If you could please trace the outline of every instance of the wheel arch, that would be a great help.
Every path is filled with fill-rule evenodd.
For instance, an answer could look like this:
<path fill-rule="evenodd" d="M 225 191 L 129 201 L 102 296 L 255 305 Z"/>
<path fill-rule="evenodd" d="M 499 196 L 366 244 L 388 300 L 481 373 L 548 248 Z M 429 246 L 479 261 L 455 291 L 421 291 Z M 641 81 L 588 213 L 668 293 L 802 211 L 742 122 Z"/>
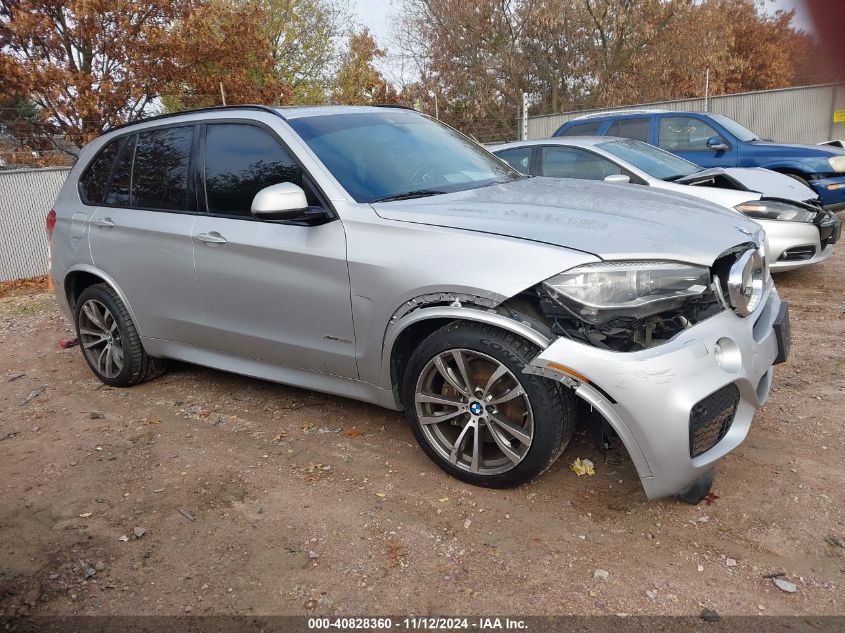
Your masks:
<path fill-rule="evenodd" d="M 543 334 L 525 324 L 492 311 L 488 311 L 472 307 L 456 307 L 451 305 L 420 308 L 406 315 L 388 327 L 384 340 L 382 366 L 385 384 L 390 384 L 393 392 L 397 407 L 402 408 L 401 395 L 401 387 L 408 361 L 414 350 L 427 336 L 449 323 L 456 321 L 464 321 L 488 324 L 525 339 L 541 349 L 545 349 L 550 343 L 549 339 Z"/>
<path fill-rule="evenodd" d="M 768 169 L 782 174 L 798 176 L 807 181 L 807 176 L 811 175 L 813 172 L 804 165 L 792 162 L 777 162 L 765 165 L 761 165 L 762 168 Z"/>
<path fill-rule="evenodd" d="M 141 335 L 140 327 L 131 304 L 121 289 L 112 277 L 92 265 L 82 264 L 71 268 L 65 276 L 63 282 L 65 297 L 72 314 L 75 314 L 77 299 L 85 289 L 93 285 L 104 283 L 113 289 L 126 307 L 135 325 L 137 332 Z"/>

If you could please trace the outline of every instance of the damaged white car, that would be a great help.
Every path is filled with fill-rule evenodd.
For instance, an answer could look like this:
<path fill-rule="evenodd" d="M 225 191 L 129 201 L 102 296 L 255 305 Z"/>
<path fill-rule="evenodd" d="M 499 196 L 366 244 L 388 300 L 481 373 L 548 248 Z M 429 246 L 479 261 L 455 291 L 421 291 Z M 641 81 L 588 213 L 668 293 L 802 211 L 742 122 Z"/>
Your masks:
<path fill-rule="evenodd" d="M 523 141 L 492 146 L 488 148 L 522 173 L 561 178 L 576 178 L 642 185 L 701 198 L 741 212 L 758 222 L 764 229 L 769 243 L 768 256 L 772 272 L 782 272 L 821 262 L 830 257 L 841 232 L 841 223 L 836 214 L 823 209 L 816 193 L 797 179 L 767 169 L 730 167 L 704 169 L 682 158 L 641 141 L 603 136 L 572 136 L 533 141 Z"/>

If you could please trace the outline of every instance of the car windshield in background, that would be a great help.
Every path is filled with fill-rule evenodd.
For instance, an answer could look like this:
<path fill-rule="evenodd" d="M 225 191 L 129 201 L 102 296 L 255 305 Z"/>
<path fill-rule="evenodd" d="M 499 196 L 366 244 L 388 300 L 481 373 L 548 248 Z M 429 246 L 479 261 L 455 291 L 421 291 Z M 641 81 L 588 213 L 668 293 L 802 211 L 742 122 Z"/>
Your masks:
<path fill-rule="evenodd" d="M 740 141 L 745 142 L 756 140 L 761 140 L 758 136 L 734 120 L 720 114 L 710 114 L 709 116 L 723 127 Z"/>
<path fill-rule="evenodd" d="M 288 123 L 304 140 L 334 176 L 356 201 L 364 203 L 412 198 L 465 190 L 524 177 L 482 148 L 451 129 L 428 118 L 412 112 L 386 110 L 382 112 L 371 112 L 337 115 L 322 115 L 289 119 Z"/>
<path fill-rule="evenodd" d="M 679 157 L 643 142 L 627 139 L 621 139 L 598 144 L 599 148 L 629 163 L 652 177 L 669 181 L 693 174 L 701 170 L 701 167 Z"/>

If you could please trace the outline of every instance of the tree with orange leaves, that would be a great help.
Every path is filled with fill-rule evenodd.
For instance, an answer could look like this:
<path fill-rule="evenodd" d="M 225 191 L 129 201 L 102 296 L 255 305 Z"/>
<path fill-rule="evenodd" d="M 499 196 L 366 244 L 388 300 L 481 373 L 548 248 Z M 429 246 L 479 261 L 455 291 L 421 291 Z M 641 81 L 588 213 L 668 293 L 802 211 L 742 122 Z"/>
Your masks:
<path fill-rule="evenodd" d="M 181 106 L 221 104 L 221 83 L 228 102 L 283 102 L 288 93 L 274 71 L 270 47 L 260 30 L 265 17 L 259 2 L 231 3 L 221 0 L 0 0 L 0 99 L 29 99 L 37 108 L 42 136 L 60 135 L 80 147 L 109 127 L 141 117 L 158 105 L 158 98 L 168 94 Z"/>
<path fill-rule="evenodd" d="M 43 120 L 49 120 L 49 126 L 78 145 L 89 141 L 107 127 L 138 117 L 165 85 L 171 63 L 161 59 L 161 51 L 167 50 L 170 36 L 169 26 L 178 14 L 177 0 L 0 0 L 0 97 L 26 97 L 36 105 Z"/>
<path fill-rule="evenodd" d="M 395 103 L 399 101 L 399 96 L 396 91 L 383 77 L 374 64 L 376 60 L 384 57 L 386 53 L 379 47 L 367 28 L 349 36 L 348 48 L 337 72 L 335 88 L 332 95 L 333 101 L 340 104 L 357 105 L 380 103 Z"/>
<path fill-rule="evenodd" d="M 212 0 L 208 2 L 192 2 L 188 10 L 184 10 L 173 34 L 168 52 L 174 60 L 170 81 L 165 91 L 165 104 L 168 110 L 216 105 L 246 103 L 279 104 L 287 102 L 291 94 L 290 89 L 279 76 L 275 69 L 271 41 L 265 36 L 264 27 L 270 17 L 263 5 L 256 0 L 235 3 L 222 0 Z"/>

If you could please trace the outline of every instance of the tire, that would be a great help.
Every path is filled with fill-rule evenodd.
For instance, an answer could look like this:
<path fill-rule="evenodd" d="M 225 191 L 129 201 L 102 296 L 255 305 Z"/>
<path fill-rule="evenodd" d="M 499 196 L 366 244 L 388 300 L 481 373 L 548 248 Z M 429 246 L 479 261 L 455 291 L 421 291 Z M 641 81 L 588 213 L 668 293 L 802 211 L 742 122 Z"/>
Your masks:
<path fill-rule="evenodd" d="M 794 179 L 808 188 L 812 189 L 807 180 L 799 175 L 792 173 L 780 172 L 785 175 Z"/>
<path fill-rule="evenodd" d="M 85 359 L 91 370 L 103 383 L 116 387 L 129 387 L 160 375 L 165 369 L 164 361 L 147 355 L 142 347 L 140 337 L 127 309 L 115 291 L 105 283 L 87 287 L 80 295 L 76 303 L 75 318 L 77 337 Z"/>
<path fill-rule="evenodd" d="M 526 483 L 546 471 L 561 454 L 571 439 L 575 424 L 574 395 L 552 381 L 521 372 L 540 350 L 523 339 L 492 326 L 456 321 L 445 326 L 427 337 L 412 354 L 404 375 L 402 389 L 406 418 L 417 441 L 428 456 L 447 473 L 467 483 L 492 488 L 508 488 Z"/>

